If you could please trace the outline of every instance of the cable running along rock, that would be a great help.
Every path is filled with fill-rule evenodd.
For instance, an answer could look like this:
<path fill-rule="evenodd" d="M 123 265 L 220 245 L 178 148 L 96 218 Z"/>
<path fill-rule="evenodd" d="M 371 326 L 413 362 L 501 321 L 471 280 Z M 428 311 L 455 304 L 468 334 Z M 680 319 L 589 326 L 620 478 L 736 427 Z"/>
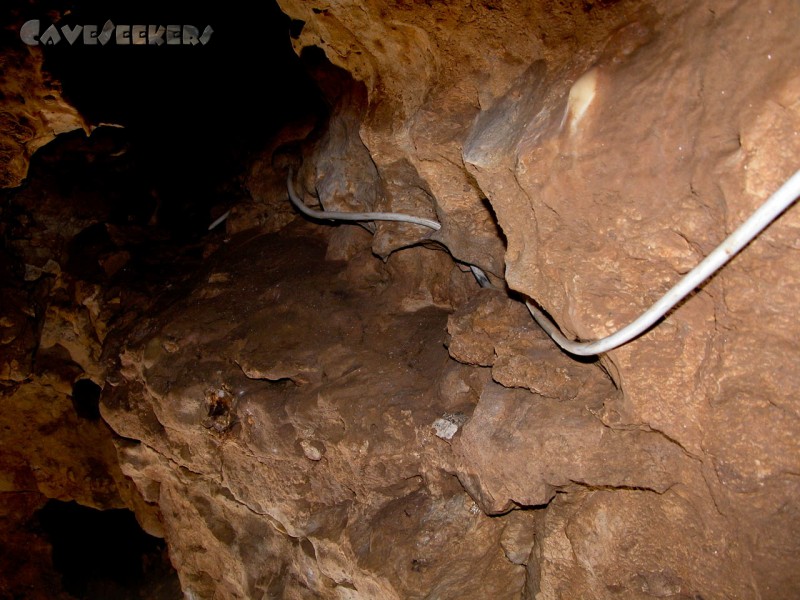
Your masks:
<path fill-rule="evenodd" d="M 732 233 L 702 261 L 649 308 L 628 325 L 614 333 L 594 341 L 573 341 L 565 337 L 554 322 L 530 301 L 525 302 L 533 318 L 562 349 L 574 355 L 591 356 L 607 352 L 628 343 L 646 331 L 689 294 L 723 266 L 757 236 L 775 219 L 797 200 L 800 195 L 800 171 L 797 171 L 738 228 Z M 287 180 L 287 189 L 293 205 L 303 214 L 311 218 L 336 221 L 367 221 L 382 220 L 415 223 L 438 231 L 442 225 L 432 220 L 396 213 L 373 212 L 351 213 L 328 211 L 318 211 L 308 208 L 296 195 L 292 181 L 292 171 L 290 168 Z M 482 287 L 492 287 L 484 272 L 476 266 L 468 265 Z"/>

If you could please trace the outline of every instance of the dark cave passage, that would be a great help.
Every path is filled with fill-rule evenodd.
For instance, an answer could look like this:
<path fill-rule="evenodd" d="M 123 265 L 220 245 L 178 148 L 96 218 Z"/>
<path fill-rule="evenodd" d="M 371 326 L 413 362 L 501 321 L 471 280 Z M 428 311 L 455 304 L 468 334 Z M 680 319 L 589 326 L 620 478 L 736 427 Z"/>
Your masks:
<path fill-rule="evenodd" d="M 34 517 L 32 526 L 39 527 L 52 544 L 53 567 L 61 573 L 64 590 L 75 598 L 90 600 L 118 599 L 123 600 L 175 600 L 182 597 L 177 576 L 169 561 L 165 541 L 146 534 L 139 526 L 132 512 L 118 509 L 100 511 L 69 502 L 50 500 Z"/>
<path fill-rule="evenodd" d="M 107 154 L 126 154 L 132 177 L 129 192 L 137 194 L 138 212 L 174 232 L 201 232 L 209 225 L 209 210 L 216 205 L 229 207 L 241 198 L 242 191 L 236 183 L 251 155 L 289 121 L 325 118 L 325 107 L 318 89 L 289 45 L 290 22 L 273 1 L 253 4 L 240 1 L 226 4 L 224 10 L 191 2 L 174 3 L 81 1 L 71 3 L 59 25 L 73 26 L 111 21 L 118 24 L 181 23 L 212 26 L 214 33 L 206 45 L 187 46 L 59 45 L 44 47 L 45 67 L 61 84 L 65 98 L 76 106 L 90 124 L 121 125 L 123 129 L 105 136 L 119 138 Z"/>
<path fill-rule="evenodd" d="M 94 421 L 100 418 L 99 402 L 102 389 L 98 384 L 88 379 L 80 379 L 73 384 L 72 397 L 73 405 L 78 415 L 82 418 Z"/>
<path fill-rule="evenodd" d="M 298 33 L 303 24 L 290 21 L 273 2 L 230 2 L 222 9 L 192 2 L 15 2 L 2 9 L 15 24 L 34 19 L 64 27 L 92 24 L 186 24 L 213 27 L 213 35 L 205 46 L 163 47 L 67 44 L 42 46 L 44 71 L 93 130 L 63 133 L 32 156 L 27 178 L 19 187 L 1 190 L 0 256 L 3 327 L 13 326 L 12 344 L 3 350 L 13 357 L 28 355 L 17 380 L 3 381 L 0 396 L 5 404 L 0 464 L 16 471 L 25 491 L 38 487 L 26 464 L 43 462 L 44 496 L 27 495 L 24 502 L 0 494 L 4 506 L 21 504 L 19 526 L 10 521 L 0 534 L 16 541 L 30 535 L 35 545 L 15 544 L 1 555 L 12 565 L 36 563 L 46 543 L 52 544 L 52 573 L 44 563 L 38 578 L 32 568 L 10 570 L 0 578 L 0 596 L 35 598 L 137 599 L 176 599 L 183 596 L 163 540 L 144 534 L 130 511 L 116 508 L 98 511 L 76 503 L 45 499 L 48 493 L 69 498 L 71 488 L 81 489 L 96 502 L 119 506 L 128 486 L 108 448 L 98 451 L 98 439 L 110 445 L 115 435 L 101 419 L 101 402 L 104 354 L 113 357 L 126 333 L 148 327 L 147 315 L 172 305 L 203 275 L 208 257 L 226 242 L 225 226 L 208 231 L 212 219 L 244 202 L 254 203 L 246 186 L 249 167 L 266 142 L 290 122 L 324 125 L 329 109 L 305 64 L 292 50 L 289 35 Z M 50 407 L 48 417 L 30 418 L 31 405 L 16 401 L 16 391 L 27 384 Z M 0 35 L 9 47 L 21 46 L 17 31 L 8 27 Z M 54 320 L 66 326 L 42 344 L 41 335 Z M 30 442 L 32 436 L 50 436 L 50 452 Z M 81 343 L 95 347 L 86 355 L 74 352 Z"/>

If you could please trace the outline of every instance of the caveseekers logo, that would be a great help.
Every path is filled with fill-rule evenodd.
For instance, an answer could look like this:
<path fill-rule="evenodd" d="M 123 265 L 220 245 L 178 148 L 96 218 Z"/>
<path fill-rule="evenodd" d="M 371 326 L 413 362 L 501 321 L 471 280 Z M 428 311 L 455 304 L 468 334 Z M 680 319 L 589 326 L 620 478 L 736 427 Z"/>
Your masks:
<path fill-rule="evenodd" d="M 70 46 L 79 43 L 86 45 L 105 45 L 112 41 L 117 45 L 186 45 L 191 46 L 207 44 L 213 32 L 212 26 L 206 26 L 202 32 L 197 27 L 190 25 L 116 25 L 108 19 L 100 29 L 97 25 L 65 25 L 58 27 L 52 23 L 42 32 L 40 20 L 30 20 L 23 24 L 20 30 L 20 38 L 26 44 L 33 46 L 42 45 L 53 46 L 65 40 Z"/>

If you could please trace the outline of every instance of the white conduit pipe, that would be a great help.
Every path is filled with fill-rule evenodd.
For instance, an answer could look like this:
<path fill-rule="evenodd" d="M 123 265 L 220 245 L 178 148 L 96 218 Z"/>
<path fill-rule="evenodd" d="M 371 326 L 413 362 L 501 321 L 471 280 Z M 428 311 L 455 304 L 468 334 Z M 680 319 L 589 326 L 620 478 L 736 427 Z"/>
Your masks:
<path fill-rule="evenodd" d="M 441 229 L 441 223 L 427 219 L 399 213 L 370 212 L 356 213 L 350 213 L 330 211 L 317 211 L 309 208 L 299 199 L 293 187 L 292 179 L 293 171 L 290 166 L 287 181 L 287 188 L 291 202 L 302 214 L 315 219 L 353 221 L 369 221 L 378 220 L 406 222 L 425 226 L 437 231 Z M 484 288 L 491 288 L 492 284 L 484 272 L 478 267 L 474 265 L 468 265 L 470 269 L 480 286 Z"/>
<path fill-rule="evenodd" d="M 769 225 L 776 218 L 797 200 L 800 195 L 800 171 L 797 171 L 740 226 L 700 263 L 648 309 L 627 326 L 610 335 L 595 341 L 579 342 L 567 339 L 547 316 L 530 302 L 526 300 L 526 306 L 537 323 L 564 350 L 574 355 L 591 356 L 607 352 L 627 343 L 641 335 L 678 303 L 725 264 Z M 346 213 L 330 211 L 318 211 L 308 208 L 296 195 L 292 182 L 292 171 L 290 167 L 287 182 L 289 196 L 294 206 L 306 216 L 317 219 L 355 221 L 383 220 L 415 223 L 436 230 L 441 228 L 440 224 L 431 220 L 395 213 L 368 212 L 364 213 Z M 471 270 L 482 287 L 491 287 L 489 280 L 477 266 L 470 265 Z"/>
<path fill-rule="evenodd" d="M 293 205 L 303 214 L 311 218 L 323 220 L 359 221 L 373 221 L 377 220 L 388 221 L 406 222 L 424 226 L 437 231 L 441 229 L 441 224 L 435 221 L 423 218 L 397 213 L 373 212 L 364 212 L 356 213 L 329 211 L 319 211 L 308 208 L 300 199 L 296 194 L 292 181 L 293 171 L 290 167 L 287 179 L 287 186 L 290 199 Z"/>
<path fill-rule="evenodd" d="M 526 304 L 534 319 L 562 349 L 570 353 L 583 356 L 591 356 L 612 350 L 630 341 L 643 333 L 698 286 L 718 270 L 751 241 L 800 196 L 800 171 L 797 171 L 740 226 L 700 263 L 639 317 L 627 326 L 608 336 L 598 340 L 589 342 L 577 342 L 566 339 L 550 319 L 527 300 Z"/>

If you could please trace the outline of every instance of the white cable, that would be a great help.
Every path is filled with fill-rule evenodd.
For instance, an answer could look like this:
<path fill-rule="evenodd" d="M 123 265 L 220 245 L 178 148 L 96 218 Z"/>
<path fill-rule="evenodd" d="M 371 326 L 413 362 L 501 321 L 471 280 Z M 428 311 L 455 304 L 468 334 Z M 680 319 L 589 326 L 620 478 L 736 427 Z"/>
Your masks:
<path fill-rule="evenodd" d="M 737 229 L 724 240 L 720 245 L 638 318 L 617 332 L 598 340 L 590 342 L 577 342 L 566 339 L 550 319 L 527 300 L 526 304 L 534 319 L 558 345 L 568 352 L 576 355 L 587 356 L 595 355 L 612 350 L 632 340 L 644 332 L 698 286 L 725 264 L 784 211 L 795 202 L 800 194 L 800 171 L 798 171 L 771 196 Z"/>
<path fill-rule="evenodd" d="M 229 209 L 209 225 L 208 230 L 209 232 L 215 228 L 227 219 L 230 215 L 231 211 Z"/>
<path fill-rule="evenodd" d="M 565 350 L 575 355 L 590 356 L 607 352 L 627 343 L 643 333 L 698 286 L 718 270 L 751 241 L 800 196 L 800 170 L 790 178 L 751 215 L 742 225 L 731 234 L 711 253 L 647 310 L 627 326 L 608 336 L 592 342 L 578 342 L 567 339 L 544 313 L 527 301 L 526 305 L 535 320 L 555 342 Z M 300 212 L 309 217 L 323 220 L 368 221 L 381 220 L 413 223 L 439 231 L 441 224 L 431 220 L 398 213 L 367 212 L 355 213 L 328 211 L 318 211 L 308 208 L 296 195 L 292 182 L 292 171 L 290 167 L 287 179 L 287 188 L 291 202 Z M 486 287 L 488 279 L 478 267 L 469 265 L 482 287 Z"/>
<path fill-rule="evenodd" d="M 349 213 L 330 211 L 317 211 L 309 208 L 299 199 L 293 187 L 292 179 L 293 171 L 290 166 L 287 181 L 287 188 L 291 202 L 302 214 L 312 218 L 329 220 L 362 221 L 382 220 L 414 223 L 428 227 L 438 231 L 442 226 L 437 222 L 426 219 L 398 213 L 369 212 L 363 213 Z M 469 267 L 481 287 L 491 288 L 492 284 L 483 270 L 476 266 L 470 264 Z"/>
<path fill-rule="evenodd" d="M 424 226 L 436 230 L 441 229 L 441 224 L 435 221 L 423 218 L 397 213 L 373 212 L 364 212 L 356 213 L 329 211 L 319 211 L 308 208 L 299 198 L 294 190 L 292 180 L 293 171 L 290 167 L 287 179 L 287 187 L 290 199 L 293 205 L 302 213 L 311 218 L 326 220 L 359 221 L 376 221 L 374 220 L 405 222 Z"/>
<path fill-rule="evenodd" d="M 482 288 L 491 288 L 493 287 L 490 281 L 486 275 L 484 271 L 475 265 L 470 264 L 468 265 L 474 276 L 477 281 Z"/>

